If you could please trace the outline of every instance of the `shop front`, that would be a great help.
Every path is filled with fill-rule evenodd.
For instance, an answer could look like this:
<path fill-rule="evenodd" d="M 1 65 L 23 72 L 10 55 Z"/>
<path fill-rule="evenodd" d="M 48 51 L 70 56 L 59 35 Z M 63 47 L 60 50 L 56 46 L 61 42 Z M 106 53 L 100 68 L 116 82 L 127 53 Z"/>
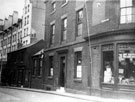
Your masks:
<path fill-rule="evenodd" d="M 104 97 L 110 97 L 121 98 L 119 97 L 126 98 L 134 98 L 135 92 L 135 43 L 134 36 L 131 34 L 124 34 L 123 32 L 123 35 L 115 35 L 101 37 L 93 40 L 92 43 L 92 67 L 91 71 L 92 75 L 92 83 L 96 83 L 96 85 L 92 84 L 91 89 L 94 90 L 99 90 L 97 91 L 92 91 L 92 94 L 96 92 L 100 95 Z M 94 74 L 95 72 L 96 74 L 96 75 Z"/>
<path fill-rule="evenodd" d="M 116 78 L 114 78 L 117 74 L 117 78 L 116 82 L 118 80 L 117 84 L 118 83 L 120 85 L 135 85 L 135 43 L 118 43 L 116 47 L 117 47 L 116 50 L 117 48 L 117 53 L 115 56 L 113 49 L 113 44 L 111 45 L 104 45 L 102 48 L 103 65 L 103 83 L 114 84 L 114 79 Z M 115 65 L 113 64 L 118 64 L 117 67 L 116 71 L 114 71 L 114 69 Z M 114 63 L 114 55 L 117 59 L 116 58 L 117 62 L 118 63 Z"/>

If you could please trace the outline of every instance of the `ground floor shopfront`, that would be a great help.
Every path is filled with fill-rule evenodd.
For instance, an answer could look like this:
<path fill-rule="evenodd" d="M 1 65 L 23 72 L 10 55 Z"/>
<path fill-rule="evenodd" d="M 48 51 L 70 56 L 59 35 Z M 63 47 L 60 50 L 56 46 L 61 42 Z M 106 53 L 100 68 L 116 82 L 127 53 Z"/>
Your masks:
<path fill-rule="evenodd" d="M 58 47 L 50 49 L 46 49 L 45 52 L 45 64 L 43 74 L 44 72 L 43 78 L 44 76 L 43 84 L 44 89 L 49 90 L 56 90 L 61 88 L 61 87 L 65 89 L 67 92 L 78 93 L 93 95 L 106 97 L 125 98 L 134 98 L 135 92 L 135 38 L 134 31 L 130 30 L 129 31 L 125 30 L 127 31 L 121 31 L 109 32 L 96 36 L 98 35 L 91 36 L 91 38 L 86 38 L 86 40 L 82 42 L 73 44 L 66 46 Z"/>
<path fill-rule="evenodd" d="M 91 77 L 91 88 L 90 88 L 92 96 L 93 95 L 97 95 L 109 97 L 113 97 L 120 98 L 118 97 L 129 98 L 134 98 L 135 92 L 135 39 L 134 30 L 124 30 L 126 31 L 121 31 L 109 32 L 96 36 L 96 35 L 91 37 L 91 54 L 92 58 Z"/>

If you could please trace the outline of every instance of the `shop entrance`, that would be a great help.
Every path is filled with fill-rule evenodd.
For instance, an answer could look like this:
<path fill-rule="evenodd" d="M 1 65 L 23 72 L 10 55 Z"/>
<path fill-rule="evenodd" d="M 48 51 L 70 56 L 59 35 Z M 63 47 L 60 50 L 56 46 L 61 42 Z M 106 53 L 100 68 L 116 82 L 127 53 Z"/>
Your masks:
<path fill-rule="evenodd" d="M 66 64 L 66 55 L 62 55 L 61 57 L 60 55 L 60 72 L 59 81 L 59 85 L 60 87 L 64 87 L 65 85 L 65 78 Z"/>

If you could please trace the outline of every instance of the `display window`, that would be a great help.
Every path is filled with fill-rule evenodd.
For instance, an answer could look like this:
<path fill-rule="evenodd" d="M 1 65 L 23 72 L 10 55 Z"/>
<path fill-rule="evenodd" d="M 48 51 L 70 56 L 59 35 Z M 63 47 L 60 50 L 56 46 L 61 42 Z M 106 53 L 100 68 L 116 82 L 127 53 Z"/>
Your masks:
<path fill-rule="evenodd" d="M 118 68 L 119 66 L 118 70 L 118 74 L 119 84 L 130 85 L 135 85 L 135 48 L 134 50 L 132 49 L 129 50 L 125 49 L 126 50 L 122 49 L 120 50 L 119 48 L 118 55 L 118 59 L 119 63 Z"/>
<path fill-rule="evenodd" d="M 115 84 L 114 83 L 114 68 L 113 64 L 114 60 L 114 56 L 113 45 L 107 45 L 102 47 L 103 57 L 103 83 Z"/>

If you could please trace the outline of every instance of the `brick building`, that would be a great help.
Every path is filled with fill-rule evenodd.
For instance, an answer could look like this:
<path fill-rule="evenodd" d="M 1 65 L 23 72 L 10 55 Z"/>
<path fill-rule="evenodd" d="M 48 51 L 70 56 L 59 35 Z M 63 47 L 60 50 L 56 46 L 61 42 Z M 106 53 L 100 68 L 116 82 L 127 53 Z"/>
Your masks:
<path fill-rule="evenodd" d="M 46 8 L 45 41 L 46 45 L 45 50 L 45 61 L 44 82 L 44 88 L 48 90 L 56 90 L 63 89 L 68 92 L 79 93 L 102 96 L 109 96 L 118 98 L 128 96 L 133 98 L 134 93 L 135 81 L 134 72 L 133 65 L 134 67 L 135 41 L 135 0 L 89 0 L 79 1 L 65 0 L 61 1 L 53 0 L 46 0 Z"/>
<path fill-rule="evenodd" d="M 45 50 L 45 72 L 44 77 L 45 77 L 44 81 L 44 85 L 45 89 L 51 90 L 58 90 L 63 89 L 67 91 L 74 92 L 80 92 L 85 93 L 88 89 L 89 78 L 87 73 L 89 68 L 89 56 L 88 45 L 85 40 L 84 37 L 85 33 L 87 33 L 86 16 L 84 5 L 85 1 L 78 1 L 80 2 L 74 1 L 69 1 L 65 0 L 67 1 L 48 1 L 46 4 L 46 24 L 45 29 L 46 27 L 45 36 L 46 47 Z"/>
<path fill-rule="evenodd" d="M 42 0 L 25 0 L 23 12 L 23 19 L 22 17 L 23 21 L 22 36 L 22 42 L 23 46 L 24 46 L 33 42 L 37 40 L 45 39 L 44 38 L 44 31 L 45 15 L 45 8 L 44 1 Z"/>

